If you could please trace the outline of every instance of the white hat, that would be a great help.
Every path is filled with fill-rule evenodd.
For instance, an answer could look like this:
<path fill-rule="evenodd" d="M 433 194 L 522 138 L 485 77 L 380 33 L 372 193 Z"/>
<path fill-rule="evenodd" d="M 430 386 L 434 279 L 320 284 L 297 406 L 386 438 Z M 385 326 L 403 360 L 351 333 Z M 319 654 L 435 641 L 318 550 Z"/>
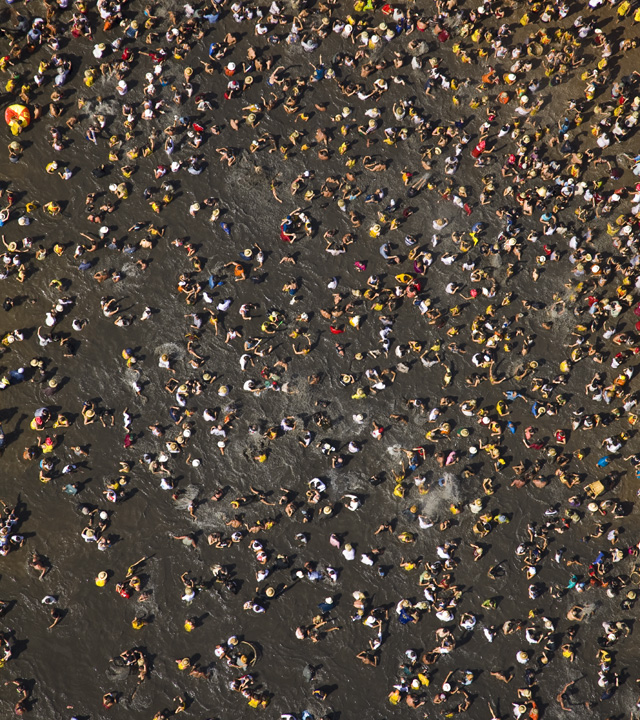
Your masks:
<path fill-rule="evenodd" d="M 469 447 L 468 451 L 470 455 L 473 455 L 477 454 L 478 450 L 478 448 L 474 446 L 470 446 L 472 447 Z"/>

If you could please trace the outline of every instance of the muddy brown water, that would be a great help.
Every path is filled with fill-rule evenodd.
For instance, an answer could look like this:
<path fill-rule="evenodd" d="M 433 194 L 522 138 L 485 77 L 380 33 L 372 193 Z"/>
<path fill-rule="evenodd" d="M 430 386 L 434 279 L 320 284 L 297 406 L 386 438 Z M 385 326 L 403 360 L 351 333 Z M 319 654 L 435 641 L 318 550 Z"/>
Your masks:
<path fill-rule="evenodd" d="M 596 367 L 584 361 L 576 366 L 564 391 L 572 397 L 556 418 L 532 419 L 527 386 L 510 377 L 522 358 L 500 352 L 497 372 L 511 378 L 501 385 L 465 386 L 475 348 L 463 331 L 467 355 L 442 354 L 456 374 L 450 388 L 442 389 L 443 367 L 423 368 L 416 355 L 408 355 L 411 370 L 382 392 L 358 402 L 338 379 L 349 371 L 365 386 L 364 369 L 397 366 L 394 348 L 415 339 L 426 347 L 450 340 L 405 300 L 396 307 L 390 355 L 355 360 L 355 352 L 380 349 L 378 314 L 362 305 L 363 329 L 334 337 L 318 310 L 333 304 L 327 282 L 335 276 L 343 293 L 364 288 L 367 275 L 380 273 L 391 286 L 396 269 L 385 265 L 367 231 L 376 218 L 362 198 L 378 186 L 416 211 L 397 232 L 385 235 L 405 258 L 404 233 L 413 233 L 435 255 L 455 249 L 450 239 L 430 249 L 433 218 L 448 216 L 451 230 L 468 230 L 473 222 L 486 221 L 488 241 L 500 231 L 495 204 L 475 207 L 471 219 L 435 192 L 424 191 L 409 201 L 399 179 L 403 166 L 419 171 L 419 137 L 391 149 L 379 140 L 372 152 L 392 161 L 388 172 L 374 175 L 357 167 L 363 196 L 352 205 L 366 217 L 346 255 L 332 257 L 323 251 L 325 229 L 352 230 L 336 204 L 317 199 L 307 208 L 317 230 L 290 247 L 279 241 L 280 220 L 304 201 L 289 194 L 288 185 L 302 170 L 314 170 L 316 190 L 326 176 L 345 172 L 336 132 L 329 163 L 318 162 L 315 148 L 287 155 L 242 152 L 232 169 L 221 166 L 215 147 L 244 148 L 263 129 L 285 138 L 294 126 L 310 136 L 345 105 L 354 108 L 353 122 L 365 123 L 364 103 L 339 96 L 335 83 L 322 81 L 304 99 L 313 116 L 306 125 L 277 108 L 254 130 L 231 131 L 226 123 L 265 90 L 263 73 L 244 97 L 227 102 L 221 96 L 227 79 L 199 71 L 209 43 L 229 30 L 245 34 L 231 58 L 238 60 L 257 38 L 226 15 L 188 55 L 195 92 L 212 96 L 213 111 L 201 114 L 191 101 L 160 116 L 160 130 L 178 114 L 225 127 L 220 137 L 209 135 L 199 151 L 208 163 L 202 175 L 175 174 L 176 199 L 156 217 L 141 196 L 145 186 L 159 187 L 152 168 L 170 162 L 161 147 L 149 158 L 138 158 L 128 197 L 106 221 L 113 237 L 136 240 L 126 229 L 138 221 L 154 221 L 167 229 L 152 251 L 138 250 L 133 257 L 101 247 L 84 273 L 72 255 L 80 232 L 95 233 L 98 228 L 85 220 L 84 195 L 90 191 L 108 195 L 108 184 L 122 180 L 115 166 L 99 181 L 90 171 L 107 159 L 106 137 L 95 147 L 83 138 L 90 112 L 101 112 L 122 136 L 121 100 L 114 92 L 114 80 L 100 80 L 89 90 L 81 82 L 83 67 L 93 61 L 89 40 L 62 41 L 61 52 L 73 60 L 73 77 L 65 87 L 68 116 L 80 96 L 88 100 L 79 125 L 59 154 L 45 142 L 53 120 L 45 116 L 19 138 L 27 150 L 17 165 L 3 161 L 0 171 L 22 209 L 27 201 L 62 201 L 63 214 L 51 219 L 38 209 L 28 230 L 17 225 L 15 213 L 3 229 L 8 243 L 29 233 L 37 244 L 68 243 L 63 256 L 28 262 L 29 281 L 4 280 L 4 294 L 18 298 L 17 306 L 2 315 L 4 332 L 21 327 L 27 338 L 5 352 L 0 363 L 6 373 L 42 356 L 63 385 L 53 398 L 43 394 L 44 385 L 25 382 L 3 390 L 1 417 L 6 437 L 0 496 L 8 505 L 18 503 L 25 546 L 1 559 L 0 598 L 14 603 L 1 622 L 15 640 L 14 657 L 3 667 L 2 679 L 24 678 L 31 683 L 30 718 L 150 718 L 180 695 L 189 699 L 188 716 L 199 719 L 309 712 L 343 719 L 441 713 L 432 700 L 450 669 L 473 670 L 478 679 L 468 687 L 473 717 L 488 717 L 487 700 L 507 716 L 524 679 L 514 655 L 527 644 L 522 633 L 487 643 L 480 628 L 540 610 L 556 623 L 558 645 L 566 641 L 566 611 L 576 602 L 593 604 L 596 612 L 577 634 L 577 657 L 571 665 L 558 651 L 539 677 L 534 697 L 547 718 L 563 715 L 554 698 L 566 682 L 584 676 L 571 699 L 574 717 L 622 717 L 635 707 L 635 639 L 615 645 L 615 668 L 624 680 L 614 696 L 589 712 L 583 703 L 598 698 L 596 654 L 603 621 L 635 618 L 601 589 L 529 601 L 526 579 L 513 552 L 531 522 L 543 523 L 547 507 L 565 507 L 570 492 L 554 478 L 546 488 L 510 488 L 511 470 L 496 475 L 484 452 L 472 458 L 465 450 L 489 434 L 453 407 L 440 417 L 455 425 L 451 438 L 435 447 L 420 469 L 432 490 L 424 496 L 411 487 L 403 501 L 393 497 L 393 473 L 405 458 L 400 449 L 425 444 L 426 419 L 405 407 L 406 398 L 421 397 L 431 409 L 444 394 L 494 410 L 505 389 L 524 389 L 529 401 L 515 400 L 509 417 L 519 430 L 502 438 L 503 455 L 511 462 L 539 457 L 521 443 L 522 428 L 534 423 L 547 438 L 579 407 L 603 411 L 582 394 Z M 460 539 L 455 582 L 465 592 L 451 627 L 461 646 L 435 664 L 422 709 L 393 708 L 387 701 L 406 649 L 432 650 L 440 620 L 426 613 L 416 625 L 400 625 L 393 610 L 400 599 L 422 600 L 418 574 L 399 568 L 400 557 L 433 561 L 443 539 Z M 240 326 L 239 305 L 256 303 L 255 318 L 243 324 L 245 337 L 258 336 L 267 311 L 277 307 L 286 323 L 272 338 L 274 353 L 243 373 L 238 365 L 242 345 L 204 327 L 197 348 L 206 361 L 198 372 L 189 367 L 185 344 L 189 312 L 206 313 L 204 300 L 189 308 L 175 289 L 180 274 L 192 268 L 184 252 L 169 241 L 187 236 L 204 263 L 199 278 L 215 303 L 234 299 L 223 328 Z M 208 547 L 205 535 L 216 530 L 229 535 L 230 499 L 258 487 L 277 500 L 282 486 L 291 489 L 301 503 L 312 477 L 322 477 L 331 502 L 352 491 L 365 500 L 361 509 L 303 523 L 301 512 L 226 550 Z M 218 380 L 187 403 L 195 425 L 187 450 L 202 461 L 197 469 L 186 465 L 184 454 L 167 463 L 181 495 L 177 502 L 137 460 L 164 447 L 146 427 L 156 421 L 176 435 L 167 411 L 174 399 L 162 389 L 169 376 L 156 363 L 168 351 L 180 381 L 216 371 Z M 75 416 L 70 429 L 59 430 L 58 469 L 73 461 L 72 445 L 90 446 L 90 455 L 71 479 L 83 485 L 76 498 L 62 492 L 66 477 L 40 484 L 37 463 L 22 461 L 22 450 L 36 439 L 28 425 L 35 410 L 43 405 Z M 533 284 L 529 274 L 539 249 L 525 245 L 520 273 L 506 282 L 502 258 L 469 254 L 489 266 L 501 287 L 517 296 L 501 315 L 512 319 L 524 298 L 548 304 L 570 276 L 566 238 L 551 238 L 566 254 Z M 581 577 L 606 541 L 581 541 L 596 525 L 588 513 L 582 522 L 551 541 L 537 580 L 565 587 L 574 569 Z M 469 110 L 474 85 L 460 90 L 457 110 L 444 90 L 424 98 L 422 73 L 404 67 L 407 86 L 392 86 L 378 105 L 388 113 L 396 98 L 412 95 L 432 120 L 453 120 L 464 114 L 474 138 L 485 109 Z M 240 674 L 215 658 L 214 647 L 234 633 L 259 651 L 251 673 L 273 698 L 267 710 L 254 711 L 228 683 Z M 549 311 L 527 312 L 517 326 L 537 337 L 531 355 L 546 378 L 556 375 L 575 322 L 570 309 L 547 332 L 541 325 Z M 628 465 L 617 461 L 604 471 L 594 465 L 602 438 L 627 428 L 624 420 L 603 430 L 570 434 L 568 450 L 592 447 L 586 458 L 571 465 L 589 481 L 618 470 L 621 480 L 607 496 L 632 501 L 636 482 Z M 351 594 L 358 589 L 391 611 L 377 668 L 365 667 L 354 658 L 376 634 L 352 617 Z M 242 609 L 255 595 L 257 565 L 247 544 L 255 537 L 264 542 L 272 560 L 279 553 L 291 556 L 291 568 L 276 570 L 260 587 L 290 585 L 260 616 Z M 34 332 L 60 294 L 49 283 L 57 277 L 74 303 L 53 331 L 70 333 L 79 344 L 75 358 L 66 358 L 55 343 L 41 349 Z M 478 563 L 471 562 L 474 517 L 465 505 L 482 494 L 481 480 L 494 476 L 498 491 L 485 499 L 488 512 L 510 517 L 487 536 L 488 554 Z M 353 47 L 332 36 L 312 55 L 282 43 L 268 49 L 292 76 L 307 76 L 320 53 L 325 61 Z M 289 414 L 315 433 L 313 447 L 302 449 L 297 430 L 270 443 L 267 463 L 252 460 L 264 442 L 247 431 L 255 423 L 263 431 Z M 333 624 L 341 628 L 316 644 L 296 640 L 294 628 L 310 621 L 327 595 L 338 598 Z M 107 511 L 114 546 L 104 553 L 83 540 L 81 503 Z M 455 305 L 443 288 L 452 280 L 470 285 L 462 269 L 436 261 L 425 276 L 425 292 L 439 308 Z M 582 93 L 579 68 L 558 88 L 543 86 L 541 123 L 555 123 L 568 99 Z M 201 415 L 204 408 L 224 408 L 234 403 L 239 411 L 223 458 Z M 293 392 L 246 393 L 242 384 L 276 359 L 289 360 L 283 377 Z M 257 241 L 268 256 L 263 269 L 250 268 L 259 282 L 236 282 L 224 266 Z M 109 659 L 134 646 L 143 649 L 151 666 L 148 679 L 136 689 L 136 677 L 114 668 Z M 360 553 L 377 546 L 385 551 L 374 568 L 346 560 L 329 543 L 330 533 L 342 534 Z M 149 555 L 139 572 L 148 601 L 121 598 L 114 589 L 132 562 Z M 404 511 L 415 504 L 425 516 L 444 521 L 454 503 L 464 508 L 449 531 L 420 530 Z M 328 437 L 342 449 L 353 439 L 364 446 L 340 471 L 314 445 Z M 292 581 L 291 573 L 309 560 L 341 571 L 337 582 Z M 472 167 L 471 140 L 454 181 L 466 184 L 475 206 L 485 169 Z M 126 500 L 112 506 L 102 492 L 118 475 L 120 459 L 133 462 Z M 311 355 L 293 356 L 289 336 L 303 310 L 310 315 Z M 79 410 L 87 399 L 114 411 L 115 427 L 83 426 Z M 460 65 L 447 46 L 425 37 L 454 76 L 480 78 L 481 67 Z M 190 218 L 190 203 L 216 196 L 232 234 L 207 221 L 207 209 Z M 100 312 L 100 297 L 114 296 L 134 324 L 121 330 Z M 131 89 L 125 99 L 140 103 L 149 59 L 140 55 L 127 79 Z M 210 581 L 212 564 L 230 566 L 241 584 L 236 596 Z M 394 536 L 372 534 L 382 521 L 397 518 L 396 533 L 416 532 L 416 544 L 404 546 Z M 181 601 L 184 571 L 207 582 L 189 607 Z M 186 656 L 211 670 L 210 680 L 193 678 L 177 669 L 175 659 Z M 34 549 L 51 560 L 52 569 L 41 582 L 26 562 Z M 137 397 L 121 351 L 133 347 L 143 389 Z M 462 461 L 443 472 L 431 455 L 438 449 L 458 449 Z M 255 502 L 240 510 L 249 523 L 282 512 Z M 66 615 L 53 630 L 43 596 L 53 594 Z M 68 183 L 44 171 L 52 157 L 75 171 Z M 122 410 L 132 413 L 136 445 L 125 450 Z M 573 569 L 552 560 L 560 545 L 585 564 Z M 623 520 L 622 546 L 637 543 L 634 515 Z M 123 280 L 98 284 L 90 277 L 98 269 L 119 270 Z M 2 717 L 12 716 L 13 686 L 0 687 Z M 478 614 L 476 630 L 467 633 L 456 625 L 461 612 Z M 322 402 L 333 426 L 323 432 L 311 422 Z M 490 676 L 488 671 L 517 666 L 510 686 Z M 293 277 L 302 285 L 294 304 L 280 288 Z M 170 59 L 163 76 L 179 83 L 183 65 Z M 121 694 L 119 706 L 104 711 L 100 697 L 109 691 Z M 596 248 L 610 250 L 610 239 L 596 222 Z M 381 442 L 370 437 L 372 419 L 388 426 Z M 366 155 L 363 139 L 351 130 L 352 154 Z M 31 76 L 43 49 L 17 68 Z M 196 551 L 171 537 L 195 532 Z M 182 132 L 173 158 L 191 155 Z M 143 611 L 150 624 L 137 632 L 130 622 Z M 195 616 L 202 621 L 193 633 L 184 632 L 184 619 Z M 219 504 L 207 500 L 220 485 L 230 487 Z M 139 121 L 134 142 L 142 145 L 149 127 Z M 486 571 L 500 561 L 505 575 L 491 580 Z M 499 595 L 497 610 L 482 610 L 481 601 Z M 318 668 L 311 684 L 302 677 L 307 663 Z M 407 414 L 408 424 L 391 424 L 389 413 Z M 330 104 L 326 115 L 313 110 L 311 99 Z M 71 330 L 74 317 L 89 320 L 82 332 Z M 496 128 L 509 118 L 511 107 L 500 108 Z M 323 383 L 310 387 L 306 376 L 321 372 Z M 317 686 L 330 691 L 324 702 L 311 695 Z M 295 267 L 278 263 L 289 252 L 298 259 Z M 96 588 L 96 575 L 108 571 L 108 585 Z M 50 79 L 36 98 L 40 103 L 53 88 Z M 201 502 L 192 519 L 186 509 L 193 498 Z M 476 311 L 470 305 L 460 318 L 468 325 Z M 144 273 L 134 263 L 140 256 L 151 261 Z M 206 285 L 211 273 L 224 283 L 212 289 Z M 354 270 L 355 259 L 368 263 L 366 274 Z M 155 311 L 148 321 L 139 320 L 146 305 Z M 224 399 L 215 392 L 222 383 L 231 389 Z M 396 46 L 393 42 L 378 53 L 389 58 Z M 466 425 L 472 432 L 466 440 L 455 432 Z M 375 473 L 386 474 L 378 486 L 368 481 Z M 362 427 L 352 420 L 358 411 L 367 417 Z M 295 541 L 299 532 L 309 533 L 306 546 Z M 344 358 L 335 353 L 335 341 L 345 344 Z M 632 327 L 634 318 L 627 312 L 620 326 Z M 537 224 L 526 217 L 521 223 L 527 232 Z M 31 15 L 42 9 L 36 2 L 25 8 Z M 270 192 L 274 178 L 281 205 Z M 619 566 L 628 575 L 632 557 Z M 435 170 L 442 182 L 442 155 Z"/>

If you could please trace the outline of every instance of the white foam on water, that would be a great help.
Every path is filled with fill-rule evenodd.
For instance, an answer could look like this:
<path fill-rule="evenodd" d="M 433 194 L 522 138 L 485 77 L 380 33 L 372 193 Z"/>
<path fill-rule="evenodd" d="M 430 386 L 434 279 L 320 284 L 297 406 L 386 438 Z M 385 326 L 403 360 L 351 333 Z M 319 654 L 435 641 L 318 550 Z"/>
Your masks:
<path fill-rule="evenodd" d="M 421 514 L 432 517 L 436 515 L 440 512 L 448 512 L 450 505 L 459 503 L 462 498 L 462 480 L 450 472 L 442 472 L 439 476 L 444 478 L 445 482 L 442 486 L 436 480 L 431 486 L 429 493 L 421 498 Z"/>

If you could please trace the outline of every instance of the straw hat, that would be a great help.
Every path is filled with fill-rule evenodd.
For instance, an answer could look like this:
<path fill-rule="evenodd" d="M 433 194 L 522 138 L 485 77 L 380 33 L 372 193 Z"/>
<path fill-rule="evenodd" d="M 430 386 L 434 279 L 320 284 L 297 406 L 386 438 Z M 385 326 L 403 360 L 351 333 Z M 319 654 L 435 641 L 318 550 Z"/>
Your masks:
<path fill-rule="evenodd" d="M 186 76 L 191 76 L 193 73 L 193 68 L 189 67 L 187 67 L 186 69 L 185 67 L 184 74 Z"/>
<path fill-rule="evenodd" d="M 229 391 L 229 387 L 225 385 L 222 385 L 218 390 L 218 395 L 222 397 L 224 397 L 228 395 Z"/>
<path fill-rule="evenodd" d="M 100 571 L 97 576 L 100 581 L 105 583 L 108 578 L 108 575 L 106 571 Z"/>
<path fill-rule="evenodd" d="M 48 386 L 51 388 L 56 388 L 58 385 L 59 384 L 57 379 L 53 378 L 51 378 L 48 383 Z"/>
<path fill-rule="evenodd" d="M 275 595 L 275 589 L 272 587 L 267 587 L 265 590 L 265 595 L 270 598 L 273 598 Z"/>

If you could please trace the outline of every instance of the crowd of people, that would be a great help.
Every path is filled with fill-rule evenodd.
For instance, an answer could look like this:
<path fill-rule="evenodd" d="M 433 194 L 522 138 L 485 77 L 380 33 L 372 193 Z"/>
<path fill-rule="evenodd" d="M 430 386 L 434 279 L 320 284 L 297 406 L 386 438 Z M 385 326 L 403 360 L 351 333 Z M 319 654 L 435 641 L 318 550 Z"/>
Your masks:
<path fill-rule="evenodd" d="M 640 539 L 633 519 L 639 470 L 636 356 L 640 351 L 640 157 L 633 148 L 640 109 L 640 75 L 634 64 L 640 9 L 627 0 L 567 2 L 275 0 L 269 5 L 227 0 L 188 3 L 38 0 L 0 10 L 0 64 L 8 155 L 0 178 L 3 302 L 0 434 L 6 504 L 0 518 L 2 664 L 20 698 L 0 697 L 18 715 L 77 717 L 167 718 L 184 711 L 202 719 L 260 712 L 287 720 L 331 719 L 363 711 L 379 719 L 415 708 L 424 718 L 473 712 L 491 720 L 595 711 L 603 718 L 640 711 L 633 660 L 633 612 L 640 580 Z M 81 695 L 70 692 L 67 667 L 52 668 L 53 648 L 100 670 L 84 677 Z M 79 626 L 101 639 L 89 661 L 77 647 Z M 38 633 L 38 605 L 49 606 L 51 623 Z"/>

